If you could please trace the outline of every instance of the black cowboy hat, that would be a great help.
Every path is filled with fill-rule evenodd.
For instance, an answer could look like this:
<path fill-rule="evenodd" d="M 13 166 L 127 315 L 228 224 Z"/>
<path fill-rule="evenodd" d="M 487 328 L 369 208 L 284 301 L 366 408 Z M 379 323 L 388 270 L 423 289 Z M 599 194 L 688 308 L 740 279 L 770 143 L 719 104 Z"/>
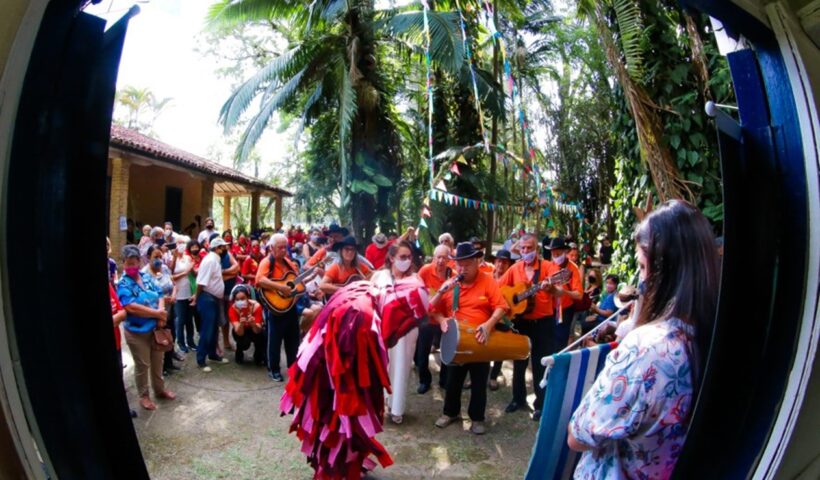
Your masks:
<path fill-rule="evenodd" d="M 483 256 L 483 251 L 475 248 L 471 242 L 462 242 L 457 245 L 455 255 L 451 255 L 448 257 L 452 260 L 461 260 Z"/>
<path fill-rule="evenodd" d="M 347 228 L 341 227 L 337 224 L 332 222 L 325 233 L 329 235 L 336 233 L 340 234 L 345 237 L 349 236 L 349 231 Z"/>
<path fill-rule="evenodd" d="M 497 259 L 506 260 L 512 263 L 514 262 L 511 252 L 505 249 L 500 249 L 494 254 L 488 255 L 488 260 L 493 261 Z"/>
<path fill-rule="evenodd" d="M 552 238 L 547 248 L 550 250 L 561 249 L 569 249 L 564 239 L 560 237 L 555 237 L 557 238 Z"/>
<path fill-rule="evenodd" d="M 358 244 L 356 240 L 353 236 L 348 235 L 340 241 L 336 242 L 332 245 L 332 251 L 337 252 L 343 248 L 347 246 L 351 246 L 358 249 Z"/>

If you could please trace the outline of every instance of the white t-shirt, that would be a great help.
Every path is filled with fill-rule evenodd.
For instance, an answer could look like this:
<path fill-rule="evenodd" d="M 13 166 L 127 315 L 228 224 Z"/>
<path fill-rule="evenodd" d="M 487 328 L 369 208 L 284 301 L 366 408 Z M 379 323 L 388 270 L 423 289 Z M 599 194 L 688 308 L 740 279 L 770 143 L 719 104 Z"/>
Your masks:
<path fill-rule="evenodd" d="M 214 233 L 215 233 L 215 230 L 210 230 L 206 229 L 202 231 L 201 231 L 198 236 L 198 243 L 202 244 L 208 237 Z"/>
<path fill-rule="evenodd" d="M 209 252 L 203 260 L 200 265 L 196 281 L 197 285 L 203 286 L 204 291 L 220 299 L 224 298 L 224 282 L 222 276 L 221 257 L 213 252 Z"/>
<path fill-rule="evenodd" d="M 375 286 L 379 288 L 383 288 L 393 284 L 393 280 L 391 276 L 391 270 L 384 268 L 375 272 L 371 277 L 370 282 Z M 411 275 L 401 278 L 403 279 L 410 278 L 418 278 L 416 273 L 412 273 Z"/>
<path fill-rule="evenodd" d="M 177 279 L 175 283 L 177 290 L 177 300 L 185 300 L 190 299 L 192 295 L 190 282 L 188 274 Z M 174 271 L 174 275 L 176 275 L 186 271 L 192 266 L 193 262 L 190 256 L 186 255 L 182 255 L 177 258 Z"/>

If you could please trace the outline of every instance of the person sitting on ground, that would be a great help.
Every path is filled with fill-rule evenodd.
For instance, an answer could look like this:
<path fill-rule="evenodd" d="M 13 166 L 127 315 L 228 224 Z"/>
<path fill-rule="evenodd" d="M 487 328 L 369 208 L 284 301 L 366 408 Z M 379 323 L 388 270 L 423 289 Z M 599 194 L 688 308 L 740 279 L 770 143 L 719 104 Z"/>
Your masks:
<path fill-rule="evenodd" d="M 137 246 L 127 245 L 122 248 L 123 269 L 124 273 L 117 287 L 117 295 L 126 313 L 126 319 L 124 324 L 125 338 L 135 364 L 135 382 L 142 409 L 155 410 L 157 405 L 149 398 L 149 377 L 156 398 L 172 400 L 176 398 L 175 394 L 166 388 L 162 374 L 164 352 L 153 348 L 155 328 L 164 328 L 168 317 L 162 291 L 155 283 L 151 275 L 140 271 L 141 254 Z"/>
<path fill-rule="evenodd" d="M 239 284 L 234 287 L 229 298 L 231 303 L 228 311 L 230 324 L 233 328 L 233 337 L 236 344 L 235 359 L 236 363 L 245 364 L 244 352 L 249 349 L 252 343 L 254 346 L 254 363 L 258 366 L 263 366 L 266 362 L 265 350 L 266 346 L 266 337 L 263 331 L 262 307 L 259 303 L 251 299 L 251 290 L 247 285 Z"/>
<path fill-rule="evenodd" d="M 603 368 L 570 419 L 567 443 L 570 449 L 583 453 L 574 473 L 575 479 L 596 479 L 628 476 L 636 478 L 670 478 L 685 442 L 716 312 L 720 278 L 719 263 L 708 220 L 690 203 L 672 199 L 647 215 L 637 227 L 635 237 L 640 279 L 644 286 L 636 326 L 607 357 Z"/>

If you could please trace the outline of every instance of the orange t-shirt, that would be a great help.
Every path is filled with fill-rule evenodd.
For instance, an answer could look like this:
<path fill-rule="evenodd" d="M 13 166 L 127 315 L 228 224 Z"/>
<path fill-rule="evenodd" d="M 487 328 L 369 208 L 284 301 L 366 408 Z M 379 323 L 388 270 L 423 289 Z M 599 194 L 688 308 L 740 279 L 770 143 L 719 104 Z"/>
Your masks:
<path fill-rule="evenodd" d="M 428 289 L 431 298 L 440 288 L 445 281 L 453 275 L 453 269 L 447 266 L 447 276 L 443 278 L 438 276 L 435 265 L 431 263 L 423 266 L 421 268 L 418 272 L 419 277 Z"/>
<path fill-rule="evenodd" d="M 353 275 L 359 275 L 366 277 L 370 271 L 366 265 L 360 264 L 356 267 L 347 268 L 338 263 L 333 263 L 325 272 L 325 276 L 329 278 L 330 283 L 337 285 L 343 284 Z"/>
<path fill-rule="evenodd" d="M 571 261 L 567 260 L 566 268 L 571 272 L 571 278 L 568 284 L 561 287 L 563 289 L 583 294 L 583 286 L 580 272 L 577 266 Z M 561 308 L 564 309 L 573 306 L 575 301 L 569 295 L 561 295 Z M 557 269 L 561 269 L 557 265 L 553 263 Z"/>
<path fill-rule="evenodd" d="M 540 290 L 535 295 L 535 303 L 533 309 L 528 313 L 520 315 L 522 319 L 534 320 L 554 315 L 553 297 L 544 290 Z M 524 283 L 529 287 L 533 284 L 532 279 L 527 277 L 524 261 L 513 264 L 498 280 L 498 286 L 512 286 Z M 549 277 L 560 270 L 552 261 L 540 260 L 540 267 L 539 282 Z"/>
<path fill-rule="evenodd" d="M 255 282 L 257 286 L 261 278 L 265 278 L 274 279 L 283 277 L 288 271 L 292 271 L 298 273 L 298 268 L 286 257 L 283 258 L 284 264 L 278 261 L 274 263 L 273 270 L 271 273 L 271 258 L 268 254 L 260 263 L 255 278 Z"/>
<path fill-rule="evenodd" d="M 483 272 L 488 273 L 492 275 L 494 271 L 494 267 L 493 265 L 486 262 L 482 262 L 482 263 L 479 267 L 479 271 Z"/>
<path fill-rule="evenodd" d="M 486 273 L 479 272 L 475 281 L 470 285 L 460 284 L 459 289 L 458 310 L 453 312 L 453 302 L 455 289 L 450 290 L 444 294 L 433 309 L 447 317 L 454 317 L 473 326 L 477 326 L 489 320 L 496 308 L 508 310 L 508 306 L 501 294 L 498 286 L 492 276 Z"/>
<path fill-rule="evenodd" d="M 315 265 L 326 257 L 328 251 L 326 247 L 321 247 L 309 258 L 304 267 L 310 267 Z"/>
<path fill-rule="evenodd" d="M 229 320 L 234 327 L 234 328 L 238 327 L 240 321 L 240 317 L 244 317 L 251 316 L 254 322 L 258 325 L 262 325 L 262 308 L 260 304 L 250 299 L 248 307 L 244 308 L 241 312 L 235 308 L 232 304 L 228 310 Z M 251 308 L 253 309 L 251 313 Z"/>

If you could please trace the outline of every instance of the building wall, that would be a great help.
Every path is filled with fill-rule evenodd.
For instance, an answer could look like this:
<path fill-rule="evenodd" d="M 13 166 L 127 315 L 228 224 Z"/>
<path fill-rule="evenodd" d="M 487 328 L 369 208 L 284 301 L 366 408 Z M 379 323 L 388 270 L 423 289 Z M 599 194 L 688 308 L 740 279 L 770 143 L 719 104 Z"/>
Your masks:
<path fill-rule="evenodd" d="M 161 225 L 165 220 L 165 199 L 166 187 L 174 187 L 182 189 L 182 210 L 181 215 L 182 225 L 174 225 L 175 231 L 180 231 L 194 221 L 195 215 L 201 215 L 203 220 L 208 212 L 201 212 L 202 186 L 203 181 L 202 177 L 192 175 L 188 173 L 156 166 L 142 166 L 132 163 L 130 173 L 128 203 L 128 217 L 137 222 L 152 225 Z"/>

